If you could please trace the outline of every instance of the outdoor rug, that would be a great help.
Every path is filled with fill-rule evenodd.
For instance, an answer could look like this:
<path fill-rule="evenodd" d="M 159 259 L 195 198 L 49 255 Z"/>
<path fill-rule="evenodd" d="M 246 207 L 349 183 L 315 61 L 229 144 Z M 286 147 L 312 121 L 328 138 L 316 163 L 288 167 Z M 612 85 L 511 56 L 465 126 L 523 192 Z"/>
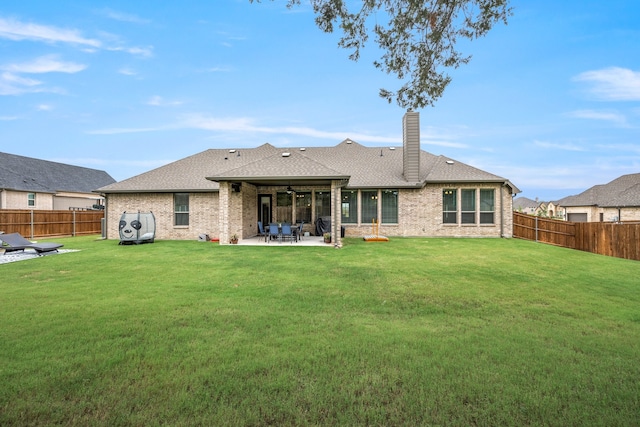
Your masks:
<path fill-rule="evenodd" d="M 31 259 L 59 254 L 80 251 L 73 249 L 60 249 L 56 252 L 45 253 L 39 256 L 35 250 L 31 249 L 27 249 L 23 252 L 8 252 L 2 253 L 2 250 L 0 250 L 0 264 L 3 264 Z"/>

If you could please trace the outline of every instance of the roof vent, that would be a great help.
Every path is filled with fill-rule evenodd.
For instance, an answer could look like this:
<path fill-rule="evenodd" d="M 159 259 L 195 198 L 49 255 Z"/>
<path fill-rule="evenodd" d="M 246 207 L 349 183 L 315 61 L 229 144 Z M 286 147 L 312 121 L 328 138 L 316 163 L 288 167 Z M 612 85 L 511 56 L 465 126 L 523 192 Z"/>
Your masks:
<path fill-rule="evenodd" d="M 395 150 L 395 147 L 389 147 L 389 150 L 393 150 L 391 151 Z"/>
<path fill-rule="evenodd" d="M 353 141 L 349 139 L 346 139 L 346 143 L 348 144 L 352 144 Z"/>
<path fill-rule="evenodd" d="M 453 165 L 455 162 L 452 160 L 448 160 L 445 162 L 449 165 Z"/>
<path fill-rule="evenodd" d="M 231 149 L 230 148 L 229 153 L 234 153 L 237 151 L 235 149 Z"/>
<path fill-rule="evenodd" d="M 288 152 L 287 152 L 283 152 L 282 155 L 282 157 L 288 157 L 292 154 Z"/>
<path fill-rule="evenodd" d="M 301 151 L 306 151 L 306 148 L 305 147 L 301 147 L 300 150 Z"/>

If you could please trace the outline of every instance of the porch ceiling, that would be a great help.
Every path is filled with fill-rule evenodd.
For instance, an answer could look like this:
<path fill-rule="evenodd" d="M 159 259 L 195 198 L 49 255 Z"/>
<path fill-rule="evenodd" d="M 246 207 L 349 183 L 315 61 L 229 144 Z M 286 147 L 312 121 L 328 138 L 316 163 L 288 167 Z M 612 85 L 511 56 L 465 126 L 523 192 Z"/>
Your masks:
<path fill-rule="evenodd" d="M 257 186 L 291 186 L 295 188 L 297 186 L 331 186 L 332 179 L 311 179 L 307 177 L 303 178 L 289 178 L 283 179 L 282 177 L 270 179 L 264 178 L 247 177 L 245 178 L 238 178 L 227 181 L 234 182 L 245 182 L 252 185 Z"/>

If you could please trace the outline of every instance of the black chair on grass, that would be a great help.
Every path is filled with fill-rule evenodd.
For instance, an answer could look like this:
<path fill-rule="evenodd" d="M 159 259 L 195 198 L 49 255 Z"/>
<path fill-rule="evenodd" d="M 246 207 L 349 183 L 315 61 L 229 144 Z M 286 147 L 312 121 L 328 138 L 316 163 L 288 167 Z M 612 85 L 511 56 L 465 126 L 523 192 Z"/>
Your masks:
<path fill-rule="evenodd" d="M 53 251 L 57 252 L 59 248 L 63 246 L 63 244 L 50 242 L 34 243 L 26 239 L 18 233 L 11 233 L 9 234 L 4 234 L 0 235 L 1 247 L 7 252 L 18 251 L 28 249 L 34 249 L 39 256 L 44 253 Z"/>

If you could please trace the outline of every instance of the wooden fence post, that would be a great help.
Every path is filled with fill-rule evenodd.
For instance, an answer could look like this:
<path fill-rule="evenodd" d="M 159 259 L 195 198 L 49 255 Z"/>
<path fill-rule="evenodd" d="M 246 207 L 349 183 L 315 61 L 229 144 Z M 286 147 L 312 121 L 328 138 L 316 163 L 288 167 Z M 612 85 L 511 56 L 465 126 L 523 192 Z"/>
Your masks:
<path fill-rule="evenodd" d="M 30 239 L 34 239 L 34 209 L 30 210 Z"/>

